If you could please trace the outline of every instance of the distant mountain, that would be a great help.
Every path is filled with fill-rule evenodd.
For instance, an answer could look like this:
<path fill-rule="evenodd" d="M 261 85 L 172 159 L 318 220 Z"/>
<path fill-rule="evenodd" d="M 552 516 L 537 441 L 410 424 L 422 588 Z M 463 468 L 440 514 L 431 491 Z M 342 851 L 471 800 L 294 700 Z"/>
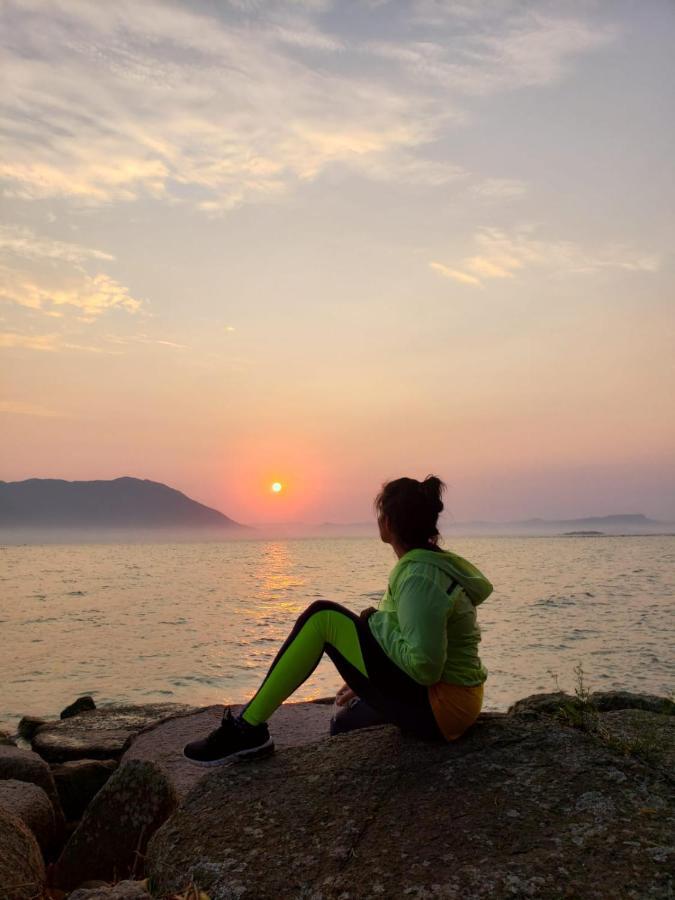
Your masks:
<path fill-rule="evenodd" d="M 181 529 L 200 528 L 244 530 L 243 526 L 217 511 L 192 500 L 182 493 L 161 483 L 129 477 L 123 477 L 111 480 L 89 481 L 69 481 L 54 479 L 31 479 L 19 482 L 0 482 L 0 528 L 82 528 L 107 529 L 130 528 L 168 528 Z"/>
<path fill-rule="evenodd" d="M 538 518 L 505 522 L 493 522 L 484 520 L 461 522 L 442 520 L 439 526 L 442 533 L 460 535 L 499 535 L 504 534 L 527 535 L 537 535 L 558 534 L 564 531 L 583 531 L 600 530 L 604 533 L 609 534 L 672 532 L 675 528 L 675 524 L 657 521 L 640 514 L 618 514 L 612 515 L 560 520 L 549 520 Z M 354 536 L 377 535 L 376 522 L 326 523 L 316 526 L 317 533 L 327 536 Z"/>

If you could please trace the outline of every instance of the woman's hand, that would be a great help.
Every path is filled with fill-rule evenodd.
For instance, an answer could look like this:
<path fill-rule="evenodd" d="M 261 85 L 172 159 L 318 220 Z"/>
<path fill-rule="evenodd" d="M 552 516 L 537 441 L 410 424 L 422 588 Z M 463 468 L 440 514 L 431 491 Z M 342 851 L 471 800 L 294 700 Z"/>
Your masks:
<path fill-rule="evenodd" d="M 335 701 L 338 706 L 344 706 L 351 700 L 358 697 L 354 692 L 345 682 L 337 692 Z"/>

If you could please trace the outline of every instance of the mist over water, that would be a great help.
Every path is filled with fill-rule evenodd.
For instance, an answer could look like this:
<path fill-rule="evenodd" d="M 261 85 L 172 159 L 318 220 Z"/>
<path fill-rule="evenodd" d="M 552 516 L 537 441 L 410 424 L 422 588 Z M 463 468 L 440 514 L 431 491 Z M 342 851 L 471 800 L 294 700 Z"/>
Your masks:
<path fill-rule="evenodd" d="M 11 728 L 22 714 L 55 715 L 79 694 L 91 693 L 98 702 L 179 701 L 198 705 L 246 699 L 255 689 L 297 616 L 314 599 L 333 599 L 356 611 L 378 602 L 395 559 L 390 548 L 371 538 L 146 544 L 73 544 L 0 547 L 0 722 Z M 483 633 L 482 656 L 490 672 L 486 688 L 486 708 L 499 709 L 532 692 L 575 687 L 574 667 L 581 663 L 590 689 L 623 689 L 672 693 L 675 672 L 673 600 L 675 596 L 675 536 L 649 537 L 512 537 L 452 539 L 447 545 L 479 566 L 495 584 L 495 592 L 478 610 Z M 294 696 L 300 700 L 334 693 L 341 680 L 327 659 Z"/>

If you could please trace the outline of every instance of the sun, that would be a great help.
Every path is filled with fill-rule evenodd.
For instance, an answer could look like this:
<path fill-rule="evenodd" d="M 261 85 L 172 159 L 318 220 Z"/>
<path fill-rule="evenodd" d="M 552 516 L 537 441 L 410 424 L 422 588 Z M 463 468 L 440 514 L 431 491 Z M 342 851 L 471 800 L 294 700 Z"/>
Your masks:
<path fill-rule="evenodd" d="M 282 491 L 283 487 L 282 483 L 278 482 L 274 482 L 271 486 L 271 488 L 272 492 L 276 493 L 280 493 Z"/>

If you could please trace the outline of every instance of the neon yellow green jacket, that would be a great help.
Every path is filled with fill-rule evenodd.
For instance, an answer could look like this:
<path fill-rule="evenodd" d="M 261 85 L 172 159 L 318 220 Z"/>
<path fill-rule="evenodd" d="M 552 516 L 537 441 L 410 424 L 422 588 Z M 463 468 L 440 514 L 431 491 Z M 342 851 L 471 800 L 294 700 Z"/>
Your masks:
<path fill-rule="evenodd" d="M 478 685 L 485 681 L 487 673 L 477 653 L 480 636 L 475 607 L 483 602 L 493 590 L 492 585 L 478 569 L 465 559 L 449 551 L 436 551 L 417 549 L 403 555 L 390 574 L 388 586 L 377 611 L 369 619 L 370 629 L 379 644 L 392 660 L 418 683 L 429 686 L 439 681 L 463 685 Z M 457 586 L 448 594 L 448 589 L 454 581 Z"/>

